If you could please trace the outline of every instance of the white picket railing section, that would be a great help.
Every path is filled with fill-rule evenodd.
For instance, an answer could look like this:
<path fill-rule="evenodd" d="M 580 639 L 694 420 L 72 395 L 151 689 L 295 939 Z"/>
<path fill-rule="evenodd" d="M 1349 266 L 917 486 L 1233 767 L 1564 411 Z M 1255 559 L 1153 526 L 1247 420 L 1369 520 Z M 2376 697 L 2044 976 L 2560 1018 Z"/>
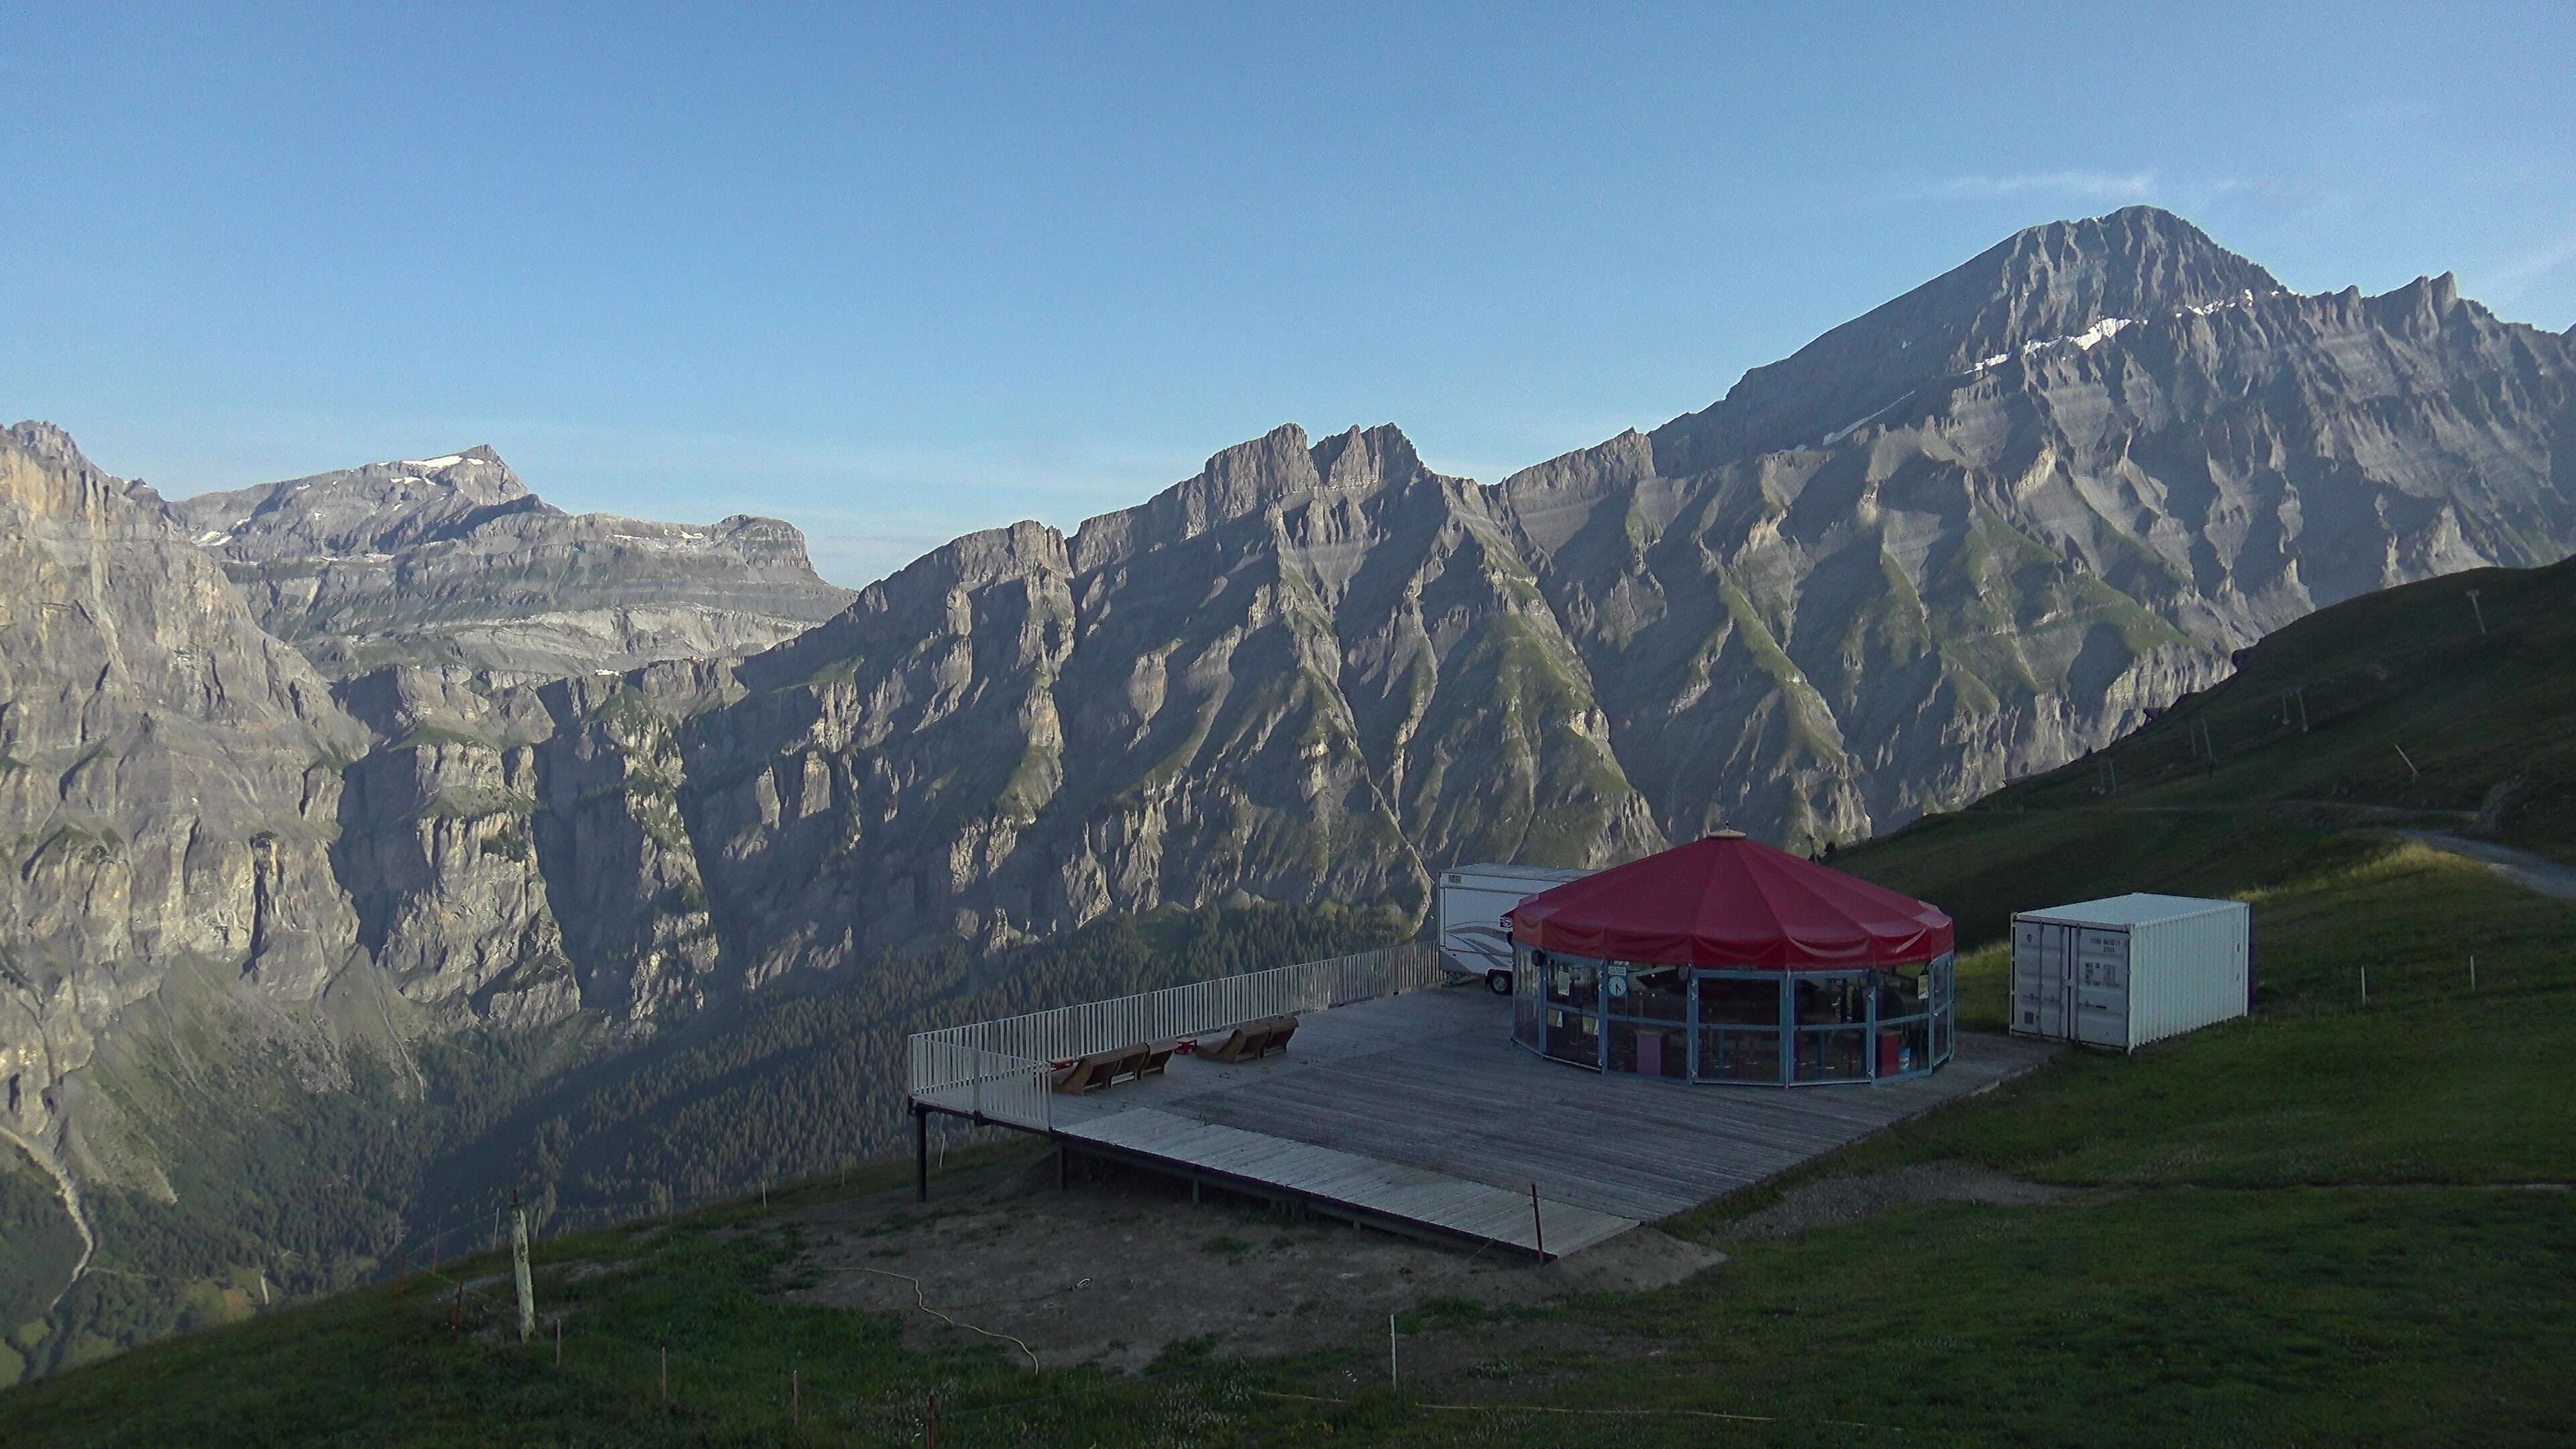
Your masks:
<path fill-rule="evenodd" d="M 1437 949 L 1426 944 L 1409 943 L 1327 960 L 1308 962 L 1107 1000 L 911 1035 L 908 1039 L 908 1090 L 913 1101 L 1042 1131 L 1050 1127 L 1050 1080 L 1055 1063 L 1141 1043 L 1160 1043 L 1214 1032 L 1266 1017 L 1325 1009 L 1435 985 L 1442 979 Z"/>

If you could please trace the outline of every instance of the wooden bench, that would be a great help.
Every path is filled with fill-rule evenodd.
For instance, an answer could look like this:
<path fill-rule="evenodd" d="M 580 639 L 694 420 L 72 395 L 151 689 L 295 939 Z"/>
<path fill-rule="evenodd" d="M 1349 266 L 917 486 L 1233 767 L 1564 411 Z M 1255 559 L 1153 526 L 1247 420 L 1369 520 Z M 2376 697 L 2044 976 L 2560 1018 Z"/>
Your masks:
<path fill-rule="evenodd" d="M 1108 1086 L 1117 1081 L 1142 1074 L 1152 1055 L 1151 1050 L 1142 1043 L 1092 1054 L 1077 1058 L 1053 1084 L 1053 1091 L 1070 1095 Z"/>
<path fill-rule="evenodd" d="M 1284 1052 L 1297 1027 L 1298 1019 L 1295 1015 L 1282 1015 L 1239 1025 L 1222 1041 L 1214 1045 L 1201 1044 L 1197 1053 L 1201 1058 L 1223 1063 L 1256 1060 L 1276 1052 Z"/>
<path fill-rule="evenodd" d="M 1074 1095 L 1112 1085 L 1120 1081 L 1165 1073 L 1178 1042 L 1151 1045 L 1139 1043 L 1082 1057 L 1061 1067 L 1051 1086 L 1055 1092 Z"/>

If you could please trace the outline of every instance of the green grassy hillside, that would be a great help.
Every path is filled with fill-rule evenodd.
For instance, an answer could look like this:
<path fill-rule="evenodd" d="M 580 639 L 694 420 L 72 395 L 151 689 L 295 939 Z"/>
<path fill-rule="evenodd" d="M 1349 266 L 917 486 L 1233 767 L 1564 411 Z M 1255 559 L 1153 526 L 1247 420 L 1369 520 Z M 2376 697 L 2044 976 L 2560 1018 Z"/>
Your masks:
<path fill-rule="evenodd" d="M 0 1443 L 918 1443 L 935 1392 L 944 1444 L 2302 1444 L 2561 1444 L 2576 1436 L 2576 1093 L 2576 908 L 2389 832 L 2410 820 L 2457 826 L 2520 775 L 2489 820 L 2509 839 L 2562 857 L 2576 573 L 2564 568 L 2422 584 L 2317 616 L 2248 654 L 2242 675 L 2106 752 L 2121 781 L 2087 761 L 1844 856 L 1840 864 L 1951 904 L 1969 941 L 1993 938 L 2011 909 L 2132 889 L 2221 891 L 2253 901 L 2266 989 L 2258 1013 L 2126 1057 L 2084 1053 L 1664 1225 L 1723 1247 L 1732 1261 L 1671 1288 L 1507 1309 L 1428 1299 L 1400 1322 L 1410 1356 L 1401 1393 L 1387 1389 L 1383 1332 L 1291 1358 L 1229 1359 L 1223 1341 L 1172 1344 L 1149 1372 L 1027 1371 L 1010 1348 L 962 1334 L 907 1337 L 896 1318 L 780 1301 L 796 1280 L 797 1232 L 751 1204 L 543 1245 L 541 1275 L 584 1328 L 563 1361 L 492 1335 L 497 1280 L 466 1296 L 461 1334 L 448 1281 L 371 1289 L 166 1343 L 0 1395 Z M 1775 1235 L 1767 1216 L 1819 1196 L 1876 1192 L 1876 1213 Z M 1962 963 L 1968 1024 L 2003 1020 L 2002 957 L 1987 948 Z M 1980 1174 L 2023 1190 L 2002 1203 L 1880 1189 L 1934 1173 Z M 895 1188 L 894 1168 L 803 1186 L 799 1202 Z M 2278 725 L 2278 690 L 2307 689 L 2310 731 Z M 2214 771 L 2183 744 L 2201 719 L 2219 747 Z M 677 1342 L 669 1407 L 656 1377 L 660 1344 Z M 2481 588 L 2491 632 L 2467 619 L 2466 587 Z M 453 1270 L 470 1283 L 497 1271 L 487 1259 Z"/>
<path fill-rule="evenodd" d="M 2293 878 L 2336 831 L 2366 825 L 2469 829 L 2482 813 L 2500 842 L 2576 863 L 2576 560 L 2540 570 L 2479 570 L 2368 595 L 2294 623 L 2239 655 L 2239 672 L 2217 687 L 2180 700 L 2147 726 L 2093 756 L 2012 785 L 1959 812 L 1927 817 L 1891 837 L 1839 855 L 1834 864 L 1941 904 L 1959 921 L 1963 945 L 1999 938 L 2012 911 L 2137 890 L 2228 894 Z"/>

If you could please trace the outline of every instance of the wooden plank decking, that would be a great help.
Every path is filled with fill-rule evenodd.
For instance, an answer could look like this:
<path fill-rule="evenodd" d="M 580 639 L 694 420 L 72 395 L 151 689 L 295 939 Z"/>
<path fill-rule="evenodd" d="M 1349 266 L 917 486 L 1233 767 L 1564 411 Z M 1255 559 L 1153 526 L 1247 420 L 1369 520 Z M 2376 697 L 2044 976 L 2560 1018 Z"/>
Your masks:
<path fill-rule="evenodd" d="M 1167 1074 L 1051 1103 L 1055 1135 L 1186 1173 L 1225 1177 L 1483 1241 L 1529 1248 L 1528 1195 L 1534 1184 L 1545 1205 L 1549 1253 L 1557 1255 L 1760 1181 L 1936 1105 L 1989 1087 L 2054 1055 L 2050 1044 L 1963 1032 L 1953 1061 L 1929 1077 L 1884 1084 L 1843 1084 L 1792 1089 L 1698 1085 L 1594 1073 L 1537 1058 L 1509 1042 L 1510 1003 L 1471 988 L 1419 992 L 1305 1015 L 1288 1055 L 1227 1066 L 1176 1056 Z"/>
<path fill-rule="evenodd" d="M 1562 1257 L 1636 1226 L 1635 1220 L 1541 1197 L 1535 1208 L 1529 1195 L 1403 1164 L 1138 1107 L 1059 1129 L 1056 1135 L 1092 1149 L 1181 1168 L 1193 1175 L 1338 1207 L 1356 1214 L 1465 1239 L 1537 1252 L 1543 1235 L 1546 1254 Z"/>

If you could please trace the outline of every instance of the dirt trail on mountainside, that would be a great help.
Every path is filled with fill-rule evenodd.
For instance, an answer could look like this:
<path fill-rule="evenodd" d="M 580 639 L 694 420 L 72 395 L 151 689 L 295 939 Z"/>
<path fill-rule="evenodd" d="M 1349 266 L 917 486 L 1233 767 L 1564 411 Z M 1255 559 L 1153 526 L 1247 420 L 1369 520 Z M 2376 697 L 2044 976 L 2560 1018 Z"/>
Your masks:
<path fill-rule="evenodd" d="M 2576 901 L 2576 869 L 2543 856 L 2496 844 L 2439 832 L 2403 829 L 2399 835 L 2436 850 L 2484 865 L 2520 885 L 2562 900 Z"/>

